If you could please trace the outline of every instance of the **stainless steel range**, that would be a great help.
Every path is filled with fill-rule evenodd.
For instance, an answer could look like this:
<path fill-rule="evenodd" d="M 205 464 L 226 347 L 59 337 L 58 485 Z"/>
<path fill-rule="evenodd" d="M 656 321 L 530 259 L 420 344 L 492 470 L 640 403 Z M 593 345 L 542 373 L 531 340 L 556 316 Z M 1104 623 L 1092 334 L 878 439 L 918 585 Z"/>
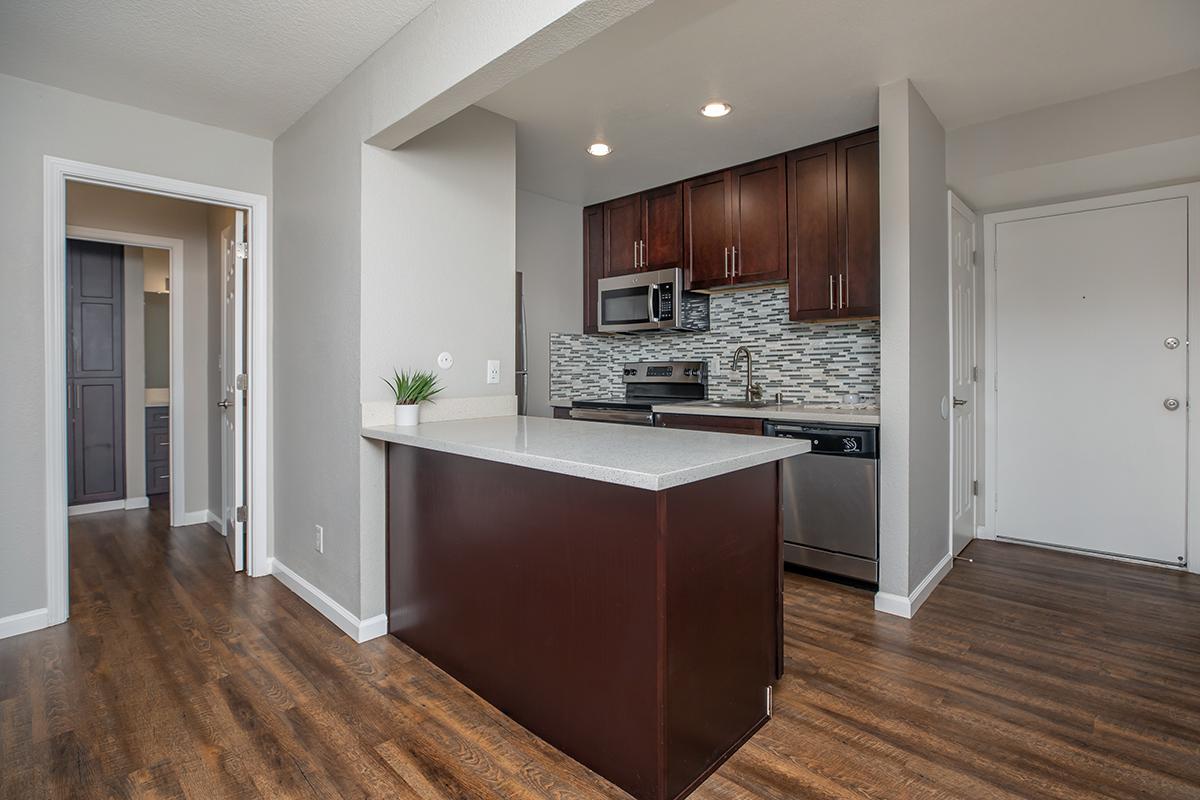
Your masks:
<path fill-rule="evenodd" d="M 652 405 L 656 404 L 707 399 L 708 364 L 703 361 L 662 361 L 624 364 L 622 377 L 625 388 L 625 396 L 617 397 L 575 400 L 569 413 L 572 419 L 648 426 L 653 425 Z"/>

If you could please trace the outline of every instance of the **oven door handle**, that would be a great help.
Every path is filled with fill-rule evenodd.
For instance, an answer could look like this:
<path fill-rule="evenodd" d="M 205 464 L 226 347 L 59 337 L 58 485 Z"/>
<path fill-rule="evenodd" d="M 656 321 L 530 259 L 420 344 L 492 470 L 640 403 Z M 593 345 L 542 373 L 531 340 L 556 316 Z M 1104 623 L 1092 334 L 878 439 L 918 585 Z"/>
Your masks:
<path fill-rule="evenodd" d="M 648 322 L 657 323 L 661 321 L 658 315 L 658 310 L 660 289 L 658 284 L 649 284 L 647 295 L 647 308 Z"/>
<path fill-rule="evenodd" d="M 653 413 L 648 411 L 610 410 L 573 408 L 569 412 L 570 419 L 584 421 L 612 422 L 642 425 L 653 425 Z"/>

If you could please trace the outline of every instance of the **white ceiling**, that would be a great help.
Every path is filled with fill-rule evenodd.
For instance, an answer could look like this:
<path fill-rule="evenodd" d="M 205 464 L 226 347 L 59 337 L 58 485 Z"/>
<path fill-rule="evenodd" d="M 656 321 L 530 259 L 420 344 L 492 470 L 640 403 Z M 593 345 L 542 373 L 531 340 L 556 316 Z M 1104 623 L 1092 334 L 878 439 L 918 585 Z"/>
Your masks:
<path fill-rule="evenodd" d="M 910 76 L 947 130 L 1200 67 L 1200 0 L 698 0 L 658 0 L 651 5 L 479 103 L 518 122 L 518 186 L 583 205 L 871 126 L 877 122 L 877 86 Z M 700 117 L 697 108 L 712 97 L 732 103 L 734 114 L 716 121 Z M 586 155 L 585 147 L 596 138 L 608 142 L 615 150 L 603 160 Z"/>
<path fill-rule="evenodd" d="M 433 0 L 206 0 L 202 3 L 186 0 L 3 0 L 0 4 L 0 72 L 97 97 L 268 138 L 280 134 Z"/>

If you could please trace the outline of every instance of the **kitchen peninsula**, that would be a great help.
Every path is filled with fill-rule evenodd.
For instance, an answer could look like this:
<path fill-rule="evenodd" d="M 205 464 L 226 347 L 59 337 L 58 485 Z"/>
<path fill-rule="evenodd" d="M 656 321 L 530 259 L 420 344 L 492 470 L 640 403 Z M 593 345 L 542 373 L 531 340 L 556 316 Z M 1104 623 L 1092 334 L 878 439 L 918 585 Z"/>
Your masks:
<path fill-rule="evenodd" d="M 688 794 L 770 717 L 770 689 L 782 669 L 781 546 L 778 521 L 779 460 L 806 453 L 810 445 L 802 441 L 516 416 L 363 429 L 363 436 L 388 443 L 388 591 L 389 631 L 525 727 L 641 800 L 671 800 Z"/>

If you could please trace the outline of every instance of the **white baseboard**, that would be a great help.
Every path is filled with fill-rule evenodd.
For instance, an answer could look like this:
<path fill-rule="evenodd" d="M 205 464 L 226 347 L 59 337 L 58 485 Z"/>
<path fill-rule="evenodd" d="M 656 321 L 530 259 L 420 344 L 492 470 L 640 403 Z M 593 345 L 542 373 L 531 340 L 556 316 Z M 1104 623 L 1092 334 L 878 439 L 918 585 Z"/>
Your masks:
<path fill-rule="evenodd" d="M 953 554 L 947 553 L 908 597 L 882 592 L 876 592 L 874 606 L 876 611 L 911 619 L 941 581 L 951 570 L 953 563 Z"/>
<path fill-rule="evenodd" d="M 0 618 L 0 639 L 6 638 L 42 629 L 49 626 L 49 616 L 47 607 Z"/>
<path fill-rule="evenodd" d="M 124 498 L 118 500 L 94 503 L 80 505 L 68 506 L 68 516 L 71 517 L 113 511 L 123 511 L 126 507 Z"/>
<path fill-rule="evenodd" d="M 221 518 L 220 518 L 210 510 L 207 513 L 207 524 L 217 532 L 224 536 L 225 532 Z"/>
<path fill-rule="evenodd" d="M 177 526 L 185 526 L 206 524 L 210 513 L 208 510 L 201 510 L 199 511 L 184 512 Z"/>
<path fill-rule="evenodd" d="M 387 631 L 387 614 L 381 614 L 362 621 L 308 581 L 274 558 L 270 558 L 270 572 L 284 585 L 300 597 L 358 643 L 385 635 Z"/>
<path fill-rule="evenodd" d="M 124 502 L 124 509 L 127 510 L 143 509 L 149 507 L 149 496 L 140 496 L 142 497 L 127 498 Z"/>

